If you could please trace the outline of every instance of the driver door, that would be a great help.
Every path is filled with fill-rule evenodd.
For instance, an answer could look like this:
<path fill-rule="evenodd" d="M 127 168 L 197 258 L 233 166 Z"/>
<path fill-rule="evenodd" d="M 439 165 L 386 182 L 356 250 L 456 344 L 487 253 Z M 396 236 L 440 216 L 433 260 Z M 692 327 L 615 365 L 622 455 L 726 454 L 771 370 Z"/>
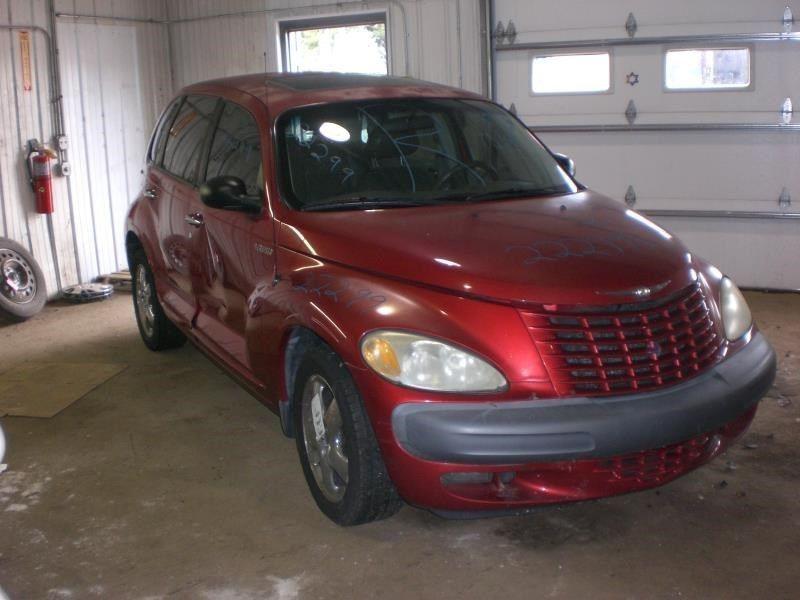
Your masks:
<path fill-rule="evenodd" d="M 265 329 L 260 317 L 251 310 L 254 291 L 271 283 L 275 271 L 273 222 L 265 209 L 259 214 L 203 206 L 202 244 L 196 246 L 199 253 L 195 261 L 200 270 L 193 283 L 195 296 L 198 302 L 198 314 L 195 327 L 196 333 L 209 341 L 211 345 L 229 365 L 259 386 L 262 382 L 259 374 L 264 362 L 263 352 L 266 345 L 258 342 Z M 264 181 L 261 132 L 253 115 L 242 105 L 225 100 L 211 141 L 207 167 L 203 181 L 222 176 L 240 178 L 246 186 L 248 195 L 264 197 Z"/>

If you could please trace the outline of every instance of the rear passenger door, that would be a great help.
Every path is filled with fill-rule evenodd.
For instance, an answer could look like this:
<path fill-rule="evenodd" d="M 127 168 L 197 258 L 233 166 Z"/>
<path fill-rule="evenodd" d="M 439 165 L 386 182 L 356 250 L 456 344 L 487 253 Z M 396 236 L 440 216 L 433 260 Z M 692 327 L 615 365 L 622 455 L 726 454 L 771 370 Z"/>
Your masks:
<path fill-rule="evenodd" d="M 151 143 L 148 150 L 147 161 L 148 167 L 141 202 L 148 205 L 153 219 L 146 231 L 141 232 L 147 239 L 148 258 L 152 267 L 159 296 L 163 297 L 169 293 L 169 288 L 166 281 L 166 273 L 170 266 L 165 262 L 163 252 L 156 252 L 160 247 L 160 242 L 162 238 L 161 223 L 166 221 L 164 215 L 169 213 L 172 188 L 172 179 L 163 170 L 162 163 L 164 152 L 170 129 L 177 113 L 183 101 L 182 96 L 173 101 L 163 113 L 154 133 Z"/>
<path fill-rule="evenodd" d="M 197 235 L 202 226 L 202 206 L 198 191 L 198 169 L 206 148 L 208 136 L 212 129 L 219 100 L 215 97 L 200 95 L 189 95 L 183 101 L 172 123 L 167 137 L 162 164 L 170 188 L 169 209 L 161 212 L 159 225 L 161 250 L 166 266 L 167 291 L 161 298 L 177 315 L 184 324 L 190 323 L 195 315 L 197 305 L 193 290 L 193 279 L 199 275 L 198 265 L 193 260 L 199 253 L 195 246 L 202 243 L 202 236 Z"/>

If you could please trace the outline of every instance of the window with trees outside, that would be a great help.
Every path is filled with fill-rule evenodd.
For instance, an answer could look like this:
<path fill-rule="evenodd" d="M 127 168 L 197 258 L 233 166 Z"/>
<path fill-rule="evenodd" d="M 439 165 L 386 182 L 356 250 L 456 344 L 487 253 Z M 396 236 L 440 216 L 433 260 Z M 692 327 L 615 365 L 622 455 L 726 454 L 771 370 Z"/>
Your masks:
<path fill-rule="evenodd" d="M 665 56 L 665 87 L 670 90 L 700 90 L 745 89 L 751 87 L 751 56 L 749 47 L 737 48 L 709 48 L 675 49 L 667 50 Z"/>
<path fill-rule="evenodd" d="M 281 25 L 281 41 L 284 71 L 289 72 L 315 71 L 320 72 L 338 72 L 383 75 L 388 74 L 387 33 L 385 13 L 375 13 L 326 18 L 284 21 Z"/>

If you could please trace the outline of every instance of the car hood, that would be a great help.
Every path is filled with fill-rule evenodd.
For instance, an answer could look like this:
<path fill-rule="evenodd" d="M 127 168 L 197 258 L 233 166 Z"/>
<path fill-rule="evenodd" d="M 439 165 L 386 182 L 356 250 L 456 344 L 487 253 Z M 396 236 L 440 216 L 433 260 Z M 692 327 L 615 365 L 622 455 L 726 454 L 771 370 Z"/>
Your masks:
<path fill-rule="evenodd" d="M 364 271 L 471 296 L 521 304 L 608 304 L 669 294 L 690 284 L 696 278 L 691 256 L 683 244 L 667 231 L 618 202 L 587 190 L 571 195 L 424 207 L 328 212 L 292 212 L 292 224 L 281 224 L 278 243 L 287 248 Z"/>

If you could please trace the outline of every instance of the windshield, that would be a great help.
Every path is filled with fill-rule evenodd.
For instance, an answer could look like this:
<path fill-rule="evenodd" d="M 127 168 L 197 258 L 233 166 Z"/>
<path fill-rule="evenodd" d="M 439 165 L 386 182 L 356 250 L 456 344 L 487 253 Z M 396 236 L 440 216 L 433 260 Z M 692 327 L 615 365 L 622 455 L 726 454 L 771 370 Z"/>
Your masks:
<path fill-rule="evenodd" d="M 420 205 L 524 196 L 574 193 L 579 188 L 525 127 L 500 107 L 486 101 L 453 99 L 399 99 L 328 104 L 289 111 L 280 118 L 277 126 L 282 192 L 292 206 L 304 210 L 320 210 L 353 207 Z"/>

